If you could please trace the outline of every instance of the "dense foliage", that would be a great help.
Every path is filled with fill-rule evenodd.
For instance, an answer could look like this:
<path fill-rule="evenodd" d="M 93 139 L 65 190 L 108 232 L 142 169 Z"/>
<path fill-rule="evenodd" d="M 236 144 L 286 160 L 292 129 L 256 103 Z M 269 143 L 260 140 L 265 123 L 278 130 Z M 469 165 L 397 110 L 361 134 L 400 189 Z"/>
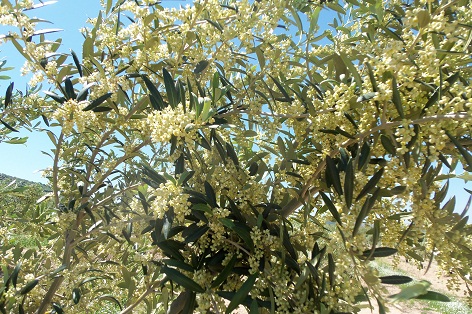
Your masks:
<path fill-rule="evenodd" d="M 0 312 L 81 313 L 105 310 L 144 313 L 230 313 L 241 304 L 253 313 L 353 313 L 375 301 L 383 312 L 388 300 L 383 292 L 383 284 L 407 282 L 408 276 L 381 277 L 368 261 L 381 256 L 406 256 L 426 267 L 433 258 L 452 274 L 448 284 L 452 289 L 464 281 L 469 288 L 472 253 L 472 230 L 466 216 L 455 213 L 455 199 L 445 200 L 449 178 L 455 177 L 456 166 L 472 171 L 471 139 L 471 71 L 472 12 L 470 0 L 311 1 L 307 0 L 198 0 L 181 8 L 166 8 L 152 0 L 103 1 L 103 10 L 83 31 L 82 51 L 67 53 L 57 36 L 61 33 L 30 13 L 51 2 L 1 0 L 0 23 L 11 28 L 0 40 L 12 42 L 26 62 L 21 72 L 32 74 L 27 91 L 17 90 L 12 83 L 3 86 L 0 138 L 2 142 L 22 142 L 14 133 L 23 126 L 48 135 L 52 144 L 51 167 L 44 170 L 53 191 L 34 204 L 27 223 L 14 217 L 0 222 L 0 260 L 4 279 L 0 286 Z M 400 297 L 437 296 L 421 284 L 403 293 Z M 13 228 L 38 239 L 33 247 L 12 239 Z M 320 15 L 330 15 L 333 23 L 319 26 Z"/>

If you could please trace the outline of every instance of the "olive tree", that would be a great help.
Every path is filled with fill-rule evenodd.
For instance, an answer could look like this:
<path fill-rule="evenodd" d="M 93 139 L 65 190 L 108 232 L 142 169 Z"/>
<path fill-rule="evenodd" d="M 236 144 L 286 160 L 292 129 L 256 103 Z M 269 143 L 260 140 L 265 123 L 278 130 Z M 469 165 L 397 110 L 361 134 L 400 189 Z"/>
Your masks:
<path fill-rule="evenodd" d="M 8 231 L 3 234 L 0 253 L 4 280 L 0 290 L 0 311 L 75 313 L 112 311 L 148 313 L 229 313 L 242 305 L 252 313 L 347 313 L 377 303 L 382 314 L 390 301 L 382 285 L 410 282 L 409 276 L 380 276 L 370 263 L 374 258 L 405 256 L 428 267 L 432 260 L 453 273 L 448 284 L 453 288 L 464 282 L 469 289 L 472 230 L 467 223 L 467 209 L 455 208 L 455 199 L 446 200 L 449 179 L 456 177 L 455 167 L 464 167 L 466 175 L 472 170 L 471 139 L 471 71 L 472 13 L 469 0 L 312 1 L 308 0 L 196 0 L 194 4 L 170 8 L 149 0 L 102 1 L 103 9 L 83 30 L 82 51 L 70 51 L 61 46 L 60 29 L 45 28 L 44 20 L 32 16 L 33 9 L 53 3 L 1 0 L 0 23 L 13 29 L 0 38 L 15 45 L 20 56 L 26 60 L 22 71 L 32 75 L 26 92 L 5 84 L 1 115 L 1 141 L 16 140 L 14 132 L 24 127 L 47 133 L 51 142 L 51 166 L 43 171 L 53 191 L 38 201 L 47 214 L 26 229 L 42 240 L 31 250 L 8 241 Z M 446 299 L 441 295 L 428 290 L 429 283 L 420 282 L 395 298 L 419 297 Z M 320 15 L 330 15 L 334 21 L 326 25 L 319 23 Z M 15 222 L 1 225 L 7 231 Z"/>

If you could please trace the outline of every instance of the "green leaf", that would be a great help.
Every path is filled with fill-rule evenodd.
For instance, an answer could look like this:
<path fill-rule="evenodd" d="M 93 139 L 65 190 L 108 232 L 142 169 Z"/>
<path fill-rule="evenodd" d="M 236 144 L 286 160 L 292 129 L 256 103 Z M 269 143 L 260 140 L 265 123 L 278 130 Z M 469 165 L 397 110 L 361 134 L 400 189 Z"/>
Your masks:
<path fill-rule="evenodd" d="M 52 33 L 63 31 L 63 29 L 53 28 L 51 29 L 43 29 L 35 31 L 31 36 L 35 36 L 40 35 Z"/>
<path fill-rule="evenodd" d="M 412 281 L 413 280 L 411 277 L 398 275 L 390 275 L 392 276 L 387 276 L 379 277 L 379 278 L 383 284 L 393 284 L 395 285 L 408 283 Z"/>
<path fill-rule="evenodd" d="M 0 121 L 5 127 L 14 132 L 20 132 L 11 126 L 6 122 L 0 119 Z"/>
<path fill-rule="evenodd" d="M 54 93 L 49 91 L 43 91 L 44 93 L 45 94 L 50 97 L 57 102 L 61 104 L 63 104 L 66 100 L 65 98 Z"/>
<path fill-rule="evenodd" d="M 252 289 L 258 276 L 257 272 L 256 274 L 250 275 L 241 287 L 236 293 L 231 300 L 225 312 L 227 314 L 229 314 L 238 307 L 238 305 L 242 303 L 246 298 Z"/>
<path fill-rule="evenodd" d="M 346 168 L 344 184 L 344 195 L 347 207 L 350 208 L 352 204 L 355 178 L 354 169 L 352 163 L 352 159 L 349 159 L 348 164 L 347 162 Z"/>
<path fill-rule="evenodd" d="M 24 295 L 31 291 L 39 282 L 39 280 L 37 279 L 35 279 L 29 282 L 20 290 L 20 294 L 23 295 Z"/>
<path fill-rule="evenodd" d="M 334 188 L 338 195 L 342 195 L 343 193 L 341 186 L 340 176 L 339 175 L 339 171 L 334 161 L 330 156 L 326 156 L 327 174 L 329 177 L 334 187 Z"/>
<path fill-rule="evenodd" d="M 21 268 L 22 262 L 20 261 L 16 266 L 12 272 L 10 277 L 11 279 L 11 281 L 14 287 L 16 288 L 18 275 Z"/>
<path fill-rule="evenodd" d="M 368 256 L 375 257 L 385 257 L 393 255 L 397 253 L 398 251 L 397 249 L 386 247 L 377 247 L 372 253 L 372 250 L 367 250 L 363 252 L 363 256 L 366 257 L 370 257 Z"/>
<path fill-rule="evenodd" d="M 246 244 L 248 246 L 249 250 L 253 250 L 254 244 L 250 235 L 251 230 L 246 223 L 236 222 L 230 219 L 226 218 L 220 218 L 219 220 L 221 221 L 223 225 L 235 232 Z"/>
<path fill-rule="evenodd" d="M 370 152 L 371 150 L 369 145 L 365 142 L 364 141 L 363 147 L 362 145 L 360 156 L 358 162 L 358 170 L 359 170 L 363 169 L 365 165 L 367 165 L 368 162 L 370 157 Z"/>
<path fill-rule="evenodd" d="M 335 270 L 335 264 L 333 256 L 331 253 L 328 253 L 328 269 L 330 285 L 333 290 L 335 286 L 335 277 L 336 279 Z"/>
<path fill-rule="evenodd" d="M 89 93 L 89 89 L 94 85 L 95 85 L 95 83 L 92 83 L 85 85 L 81 91 L 77 94 L 76 100 L 80 102 L 86 100 Z"/>
<path fill-rule="evenodd" d="M 98 300 L 102 300 L 109 301 L 116 304 L 120 309 L 121 311 L 122 309 L 121 303 L 114 297 L 114 296 L 110 294 L 106 294 L 99 297 Z"/>
<path fill-rule="evenodd" d="M 464 169 L 470 172 L 471 170 L 472 172 L 472 155 L 462 146 L 458 140 L 447 131 L 446 132 L 447 136 L 448 136 L 457 148 L 467 163 L 468 164 L 466 168 L 465 166 Z"/>
<path fill-rule="evenodd" d="M 74 304 L 78 304 L 79 302 L 81 297 L 81 293 L 79 288 L 74 288 L 72 292 L 72 299 L 74 303 Z"/>
<path fill-rule="evenodd" d="M 199 74 L 205 70 L 208 67 L 209 63 L 207 60 L 202 60 L 197 63 L 193 72 L 195 73 L 193 74 Z"/>
<path fill-rule="evenodd" d="M 15 145 L 21 144 L 25 144 L 27 142 L 28 138 L 29 137 L 18 138 L 20 137 L 15 137 L 10 139 L 6 141 L 3 142 L 10 144 L 17 144 Z"/>
<path fill-rule="evenodd" d="M 339 53 L 339 55 L 346 66 L 349 70 L 355 81 L 358 88 L 361 88 L 362 86 L 362 80 L 360 75 L 356 67 L 353 63 L 348 57 L 345 53 L 340 50 Z"/>
<path fill-rule="evenodd" d="M 223 29 L 220 23 L 216 21 L 213 21 L 209 19 L 204 19 L 208 22 L 214 27 L 222 33 L 223 31 Z"/>
<path fill-rule="evenodd" d="M 212 288 L 215 288 L 221 285 L 228 277 L 232 272 L 237 260 L 237 256 L 235 255 L 233 255 L 231 259 L 228 263 L 213 282 L 211 285 Z"/>
<path fill-rule="evenodd" d="M 236 167 L 239 167 L 239 162 L 238 157 L 235 151 L 233 146 L 229 143 L 226 143 L 226 147 L 227 155 L 233 162 Z"/>
<path fill-rule="evenodd" d="M 8 105 L 11 104 L 12 100 L 13 89 L 14 87 L 14 82 L 11 82 L 8 87 L 5 94 L 4 102 L 4 106 L 6 109 Z"/>
<path fill-rule="evenodd" d="M 373 175 L 363 188 L 359 194 L 356 199 L 356 201 L 358 201 L 368 193 L 372 191 L 374 189 L 381 178 L 383 174 L 384 170 L 384 168 L 381 168 Z"/>
<path fill-rule="evenodd" d="M 324 202 L 334 218 L 337 222 L 338 224 L 342 226 L 341 218 L 340 215 L 335 206 L 332 202 L 326 195 L 325 193 L 321 192 L 320 193 L 321 197 L 322 196 Z"/>
<path fill-rule="evenodd" d="M 52 306 L 54 310 L 57 314 L 64 314 L 64 312 L 61 305 L 59 303 L 53 302 L 52 301 Z"/>
<path fill-rule="evenodd" d="M 83 77 L 83 74 L 81 65 L 79 60 L 76 54 L 73 50 L 71 50 L 71 54 L 73 58 L 74 63 L 77 69 L 80 76 L 81 77 Z"/>
<path fill-rule="evenodd" d="M 285 101 L 291 101 L 293 100 L 289 95 L 285 89 L 280 82 L 270 75 L 268 76 L 273 80 L 277 87 L 280 91 L 284 97 Z"/>
<path fill-rule="evenodd" d="M 380 137 L 382 145 L 386 151 L 392 155 L 396 155 L 396 148 L 395 146 L 389 137 L 383 134 L 382 133 Z"/>
<path fill-rule="evenodd" d="M 209 182 L 205 181 L 204 184 L 204 185 L 206 196 L 210 206 L 214 207 L 212 208 L 218 207 L 216 199 L 216 195 L 214 190 Z"/>
<path fill-rule="evenodd" d="M 427 293 L 425 294 L 420 295 L 414 298 L 417 299 L 426 300 L 444 302 L 451 302 L 450 298 L 445 295 L 442 294 L 434 291 L 427 291 Z"/>
<path fill-rule="evenodd" d="M 65 85 L 65 92 L 67 99 L 76 99 L 76 96 L 72 82 L 68 76 L 64 81 Z"/>
<path fill-rule="evenodd" d="M 204 289 L 198 284 L 194 281 L 188 277 L 176 270 L 168 267 L 164 265 L 161 269 L 161 271 L 167 275 L 170 279 L 179 285 L 189 290 L 201 293 L 205 292 L 205 289 Z"/>
<path fill-rule="evenodd" d="M 140 75 L 143 80 L 150 94 L 150 98 L 151 104 L 155 110 L 161 110 L 165 108 L 165 106 L 164 101 L 157 88 L 150 80 L 147 75 Z"/>
<path fill-rule="evenodd" d="M 91 103 L 82 110 L 84 111 L 88 111 L 94 109 L 111 97 L 114 94 L 110 92 L 105 94 L 90 102 Z"/>
<path fill-rule="evenodd" d="M 169 72 L 164 68 L 163 69 L 163 74 L 164 82 L 168 99 L 171 108 L 175 108 L 179 102 L 179 95 L 176 89 L 176 87 L 173 79 Z"/>
<path fill-rule="evenodd" d="M 181 292 L 177 298 L 173 301 L 167 313 L 172 314 L 190 314 L 194 312 L 196 295 L 195 293 L 187 290 L 186 290 L 182 292 Z"/>
<path fill-rule="evenodd" d="M 396 79 L 394 75 L 392 78 L 392 100 L 401 119 L 404 119 L 403 107 L 402 106 L 401 97 L 398 89 Z"/>
<path fill-rule="evenodd" d="M 162 183 L 166 183 L 167 181 L 164 177 L 158 173 L 153 169 L 150 167 L 146 165 L 144 165 L 143 168 L 143 174 L 149 177 L 154 182 L 158 185 Z"/>

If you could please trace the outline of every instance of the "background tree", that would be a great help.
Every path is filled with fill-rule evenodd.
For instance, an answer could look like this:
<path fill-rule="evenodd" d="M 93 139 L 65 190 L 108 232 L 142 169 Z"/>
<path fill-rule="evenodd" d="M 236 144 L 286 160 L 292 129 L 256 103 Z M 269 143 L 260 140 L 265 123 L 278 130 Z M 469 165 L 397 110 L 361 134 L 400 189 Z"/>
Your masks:
<path fill-rule="evenodd" d="M 455 199 L 443 202 L 458 163 L 470 172 L 471 87 L 470 44 L 472 37 L 470 1 L 343 1 L 196 1 L 190 6 L 168 9 L 152 1 L 104 1 L 103 9 L 84 31 L 82 53 L 61 53 L 60 40 L 52 40 L 58 30 L 40 28 L 42 20 L 28 16 L 28 10 L 49 4 L 2 0 L 0 22 L 17 28 L 2 37 L 15 45 L 33 74 L 28 91 L 16 93 L 12 84 L 6 88 L 1 117 L 3 139 L 10 140 L 16 129 L 41 119 L 36 131 L 46 132 L 54 146 L 47 175 L 51 188 L 49 214 L 34 228 L 48 228 L 50 235 L 29 255 L 23 254 L 26 248 L 2 240 L 3 285 L 0 291 L 1 311 L 74 313 L 103 309 L 110 302 L 124 313 L 135 311 L 183 313 L 202 312 L 229 313 L 242 303 L 252 312 L 328 313 L 357 312 L 359 299 L 376 300 L 383 312 L 382 283 L 401 283 L 410 280 L 407 276 L 380 277 L 368 262 L 374 258 L 396 254 L 427 263 L 434 257 L 443 268 L 452 270 L 451 288 L 466 280 L 471 266 L 471 229 L 464 214 L 454 213 Z M 399 297 L 428 296 L 428 286 L 420 284 Z M 334 22 L 320 31 L 318 15 L 334 12 Z"/>

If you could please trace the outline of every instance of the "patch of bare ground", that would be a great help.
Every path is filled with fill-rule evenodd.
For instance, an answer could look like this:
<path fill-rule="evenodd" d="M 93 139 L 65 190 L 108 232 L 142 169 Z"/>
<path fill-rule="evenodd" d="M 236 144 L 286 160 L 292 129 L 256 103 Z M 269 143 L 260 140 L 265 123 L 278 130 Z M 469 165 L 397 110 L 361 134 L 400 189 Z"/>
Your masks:
<path fill-rule="evenodd" d="M 417 280 L 426 280 L 431 282 L 430 290 L 442 293 L 459 300 L 463 298 L 466 291 L 465 285 L 458 291 L 452 291 L 447 288 L 447 276 L 443 275 L 437 263 L 433 261 L 429 270 L 425 274 L 426 268 L 420 270 L 416 264 L 407 262 L 403 258 L 395 268 L 392 262 L 389 258 L 378 258 L 375 266 L 378 266 L 381 275 L 405 275 Z M 392 314 L 435 314 L 442 313 L 429 308 L 426 302 L 418 300 L 407 300 L 386 304 L 387 313 Z M 379 309 L 376 300 L 371 300 L 373 308 L 371 310 L 367 302 L 363 303 L 364 308 L 358 314 L 364 314 L 379 313 Z M 401 290 L 398 285 L 385 285 L 387 291 L 385 297 L 398 293 Z M 242 305 L 232 312 L 235 314 L 247 314 L 247 311 Z M 468 314 L 460 310 L 458 311 L 447 312 L 453 314 Z"/>
<path fill-rule="evenodd" d="M 392 261 L 386 258 L 383 259 L 378 259 L 379 261 L 377 265 L 380 268 L 390 269 L 390 273 L 384 275 L 391 275 L 395 274 L 402 275 L 407 275 L 415 280 L 425 280 L 431 282 L 430 290 L 451 296 L 458 300 L 463 299 L 467 290 L 466 290 L 465 283 L 458 291 L 454 290 L 448 290 L 447 283 L 448 278 L 439 267 L 436 262 L 433 261 L 427 273 L 425 266 L 422 270 L 415 264 L 411 262 L 407 262 L 402 258 L 396 267 L 394 267 Z M 441 313 L 427 307 L 427 303 L 419 300 L 408 300 L 391 303 L 386 305 L 389 309 L 388 313 L 393 314 L 432 314 Z M 363 308 L 359 314 L 379 313 L 377 301 L 372 302 L 373 309 L 367 308 Z M 398 293 L 401 289 L 396 285 L 385 285 L 387 290 L 386 296 L 392 295 Z M 380 274 L 382 275 L 382 269 L 380 269 Z"/>

